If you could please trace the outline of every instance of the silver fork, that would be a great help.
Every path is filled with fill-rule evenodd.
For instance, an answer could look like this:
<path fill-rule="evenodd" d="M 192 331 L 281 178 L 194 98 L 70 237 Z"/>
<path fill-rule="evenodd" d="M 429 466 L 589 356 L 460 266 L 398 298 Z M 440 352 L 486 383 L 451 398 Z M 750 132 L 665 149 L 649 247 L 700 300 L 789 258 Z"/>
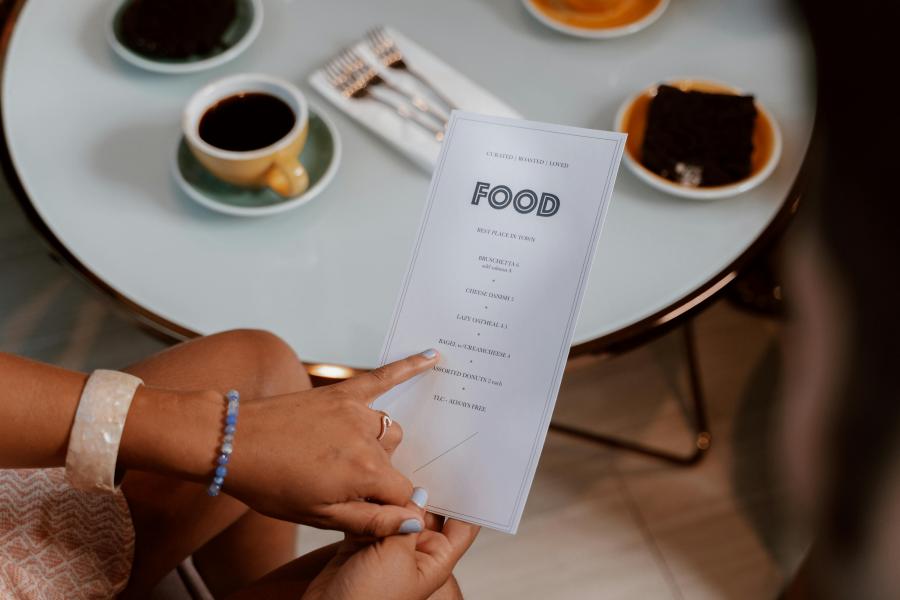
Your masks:
<path fill-rule="evenodd" d="M 405 59 L 403 54 L 394 40 L 390 37 L 385 28 L 382 26 L 371 29 L 367 34 L 368 46 L 385 67 L 406 72 L 427 88 L 451 111 L 457 108 L 448 98 L 420 73 L 411 68 Z"/>
<path fill-rule="evenodd" d="M 365 68 L 367 64 L 363 62 L 362 68 L 352 62 L 348 62 L 347 58 L 342 54 L 328 63 L 325 67 L 326 76 L 330 84 L 346 98 L 355 100 L 370 99 L 385 105 L 392 109 L 402 118 L 416 124 L 429 132 L 438 141 L 442 141 L 444 137 L 444 129 L 438 126 L 429 119 L 413 111 L 403 102 L 394 102 L 377 93 L 372 89 L 377 74 L 371 67 Z"/>
<path fill-rule="evenodd" d="M 446 125 L 449 115 L 442 110 L 437 110 L 421 95 L 411 93 L 395 85 L 388 80 L 381 77 L 377 70 L 352 49 L 346 49 L 338 58 L 351 70 L 362 72 L 364 76 L 372 80 L 372 85 L 381 85 L 408 99 L 416 109 L 437 119 L 442 125 Z"/>

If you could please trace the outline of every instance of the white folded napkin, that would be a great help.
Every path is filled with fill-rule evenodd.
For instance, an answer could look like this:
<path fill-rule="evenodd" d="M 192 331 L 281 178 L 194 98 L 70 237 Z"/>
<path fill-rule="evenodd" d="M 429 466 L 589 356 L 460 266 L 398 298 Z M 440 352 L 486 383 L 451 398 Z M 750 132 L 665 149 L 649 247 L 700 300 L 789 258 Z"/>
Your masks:
<path fill-rule="evenodd" d="M 370 98 L 351 99 L 345 97 L 331 86 L 323 69 L 318 69 L 308 78 L 311 86 L 336 106 L 393 145 L 414 162 L 430 174 L 435 165 L 441 144 L 426 130 L 402 117 L 385 105 Z M 402 53 L 406 64 L 422 76 L 460 109 L 492 115 L 519 118 L 521 115 L 482 88 L 417 44 L 393 29 L 385 28 Z M 384 67 L 370 50 L 364 39 L 355 45 L 354 50 L 377 69 L 382 78 L 399 87 L 428 97 L 427 90 L 412 77 L 401 71 Z M 442 109 L 442 104 L 435 102 L 436 107 Z M 410 111 L 416 112 L 410 105 Z"/>

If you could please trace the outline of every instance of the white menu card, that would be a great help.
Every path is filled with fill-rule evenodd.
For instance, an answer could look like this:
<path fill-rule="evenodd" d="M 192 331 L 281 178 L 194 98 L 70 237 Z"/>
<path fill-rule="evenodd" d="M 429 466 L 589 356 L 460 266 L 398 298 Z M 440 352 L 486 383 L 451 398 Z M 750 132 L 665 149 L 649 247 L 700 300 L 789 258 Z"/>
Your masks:
<path fill-rule="evenodd" d="M 626 136 L 621 134 L 454 111 L 431 182 L 424 213 L 381 358 L 383 364 L 432 347 L 442 354 L 435 369 L 399 386 L 377 400 L 374 407 L 388 412 L 404 429 L 404 440 L 392 458 L 396 467 L 429 492 L 429 511 L 513 534 L 518 526 L 550 421 L 601 228 L 608 207 Z"/>

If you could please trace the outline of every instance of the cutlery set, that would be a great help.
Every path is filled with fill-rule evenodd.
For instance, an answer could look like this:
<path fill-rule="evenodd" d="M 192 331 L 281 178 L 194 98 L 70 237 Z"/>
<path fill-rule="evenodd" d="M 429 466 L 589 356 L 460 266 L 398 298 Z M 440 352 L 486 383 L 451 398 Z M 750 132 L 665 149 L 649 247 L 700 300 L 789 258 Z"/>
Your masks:
<path fill-rule="evenodd" d="M 380 63 L 381 67 L 406 74 L 426 91 L 425 95 L 397 85 L 381 75 L 382 70 L 369 62 L 354 49 L 345 49 L 327 63 L 324 69 L 329 84 L 343 96 L 354 101 L 367 102 L 377 102 L 388 107 L 402 118 L 426 130 L 438 141 L 443 140 L 449 114 L 456 106 L 425 77 L 410 67 L 407 59 L 391 36 L 382 26 L 369 31 L 366 40 L 368 48 Z"/>

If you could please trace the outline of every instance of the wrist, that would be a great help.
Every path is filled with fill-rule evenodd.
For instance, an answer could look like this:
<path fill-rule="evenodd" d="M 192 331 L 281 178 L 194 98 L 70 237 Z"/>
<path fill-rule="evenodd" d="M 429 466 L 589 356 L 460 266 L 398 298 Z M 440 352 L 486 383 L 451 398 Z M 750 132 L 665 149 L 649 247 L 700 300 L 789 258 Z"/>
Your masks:
<path fill-rule="evenodd" d="M 214 468 L 215 453 L 219 443 L 223 413 L 223 394 L 211 390 L 183 392 L 145 386 L 141 386 L 136 393 L 127 417 L 120 447 L 118 463 L 120 468 L 153 472 L 193 481 L 205 482 Z"/>

